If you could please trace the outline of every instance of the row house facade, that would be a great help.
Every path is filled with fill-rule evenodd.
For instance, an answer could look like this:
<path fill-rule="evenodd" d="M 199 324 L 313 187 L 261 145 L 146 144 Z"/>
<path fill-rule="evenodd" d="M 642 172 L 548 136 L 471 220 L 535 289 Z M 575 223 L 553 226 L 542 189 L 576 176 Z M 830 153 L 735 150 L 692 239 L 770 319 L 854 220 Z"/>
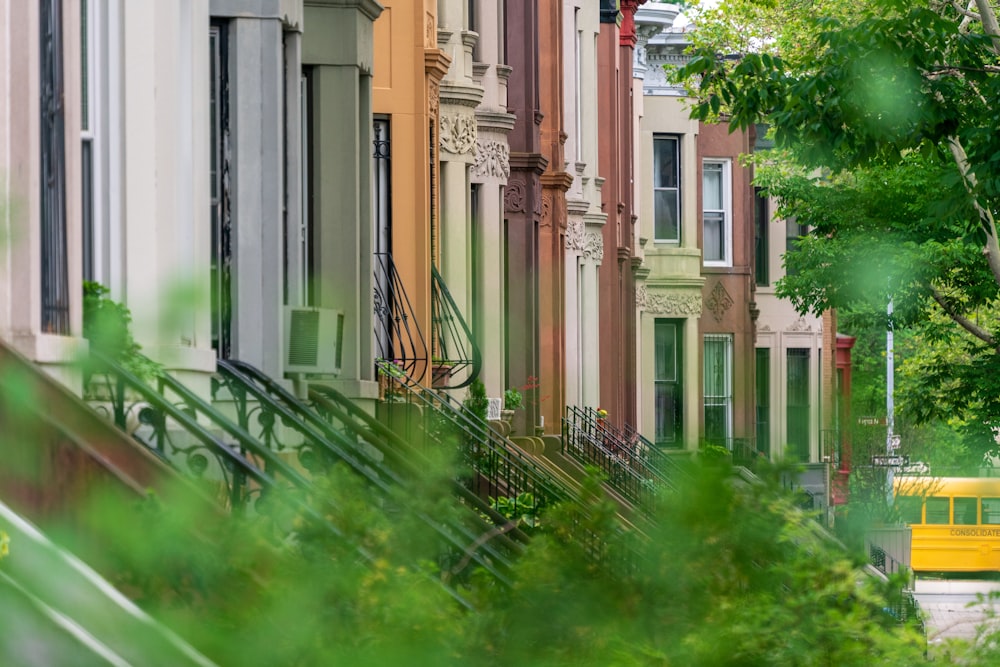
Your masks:
<path fill-rule="evenodd" d="M 527 394 L 516 428 L 557 434 L 567 406 L 603 407 L 616 424 L 630 424 L 661 447 L 692 452 L 704 442 L 818 463 L 828 454 L 820 436 L 835 410 L 820 407 L 836 386 L 833 321 L 798 316 L 772 292 L 782 253 L 804 230 L 774 218 L 739 156 L 753 152 L 759 137 L 689 120 L 681 91 L 668 84 L 662 67 L 680 59 L 685 35 L 672 27 L 680 9 L 671 4 L 574 0 L 207 0 L 168 4 L 157 0 L 6 0 L 2 31 L 11 46 L 2 73 L 9 106 L 3 122 L 5 252 L 0 258 L 0 337 L 79 392 L 82 387 L 70 364 L 82 353 L 83 282 L 98 282 L 129 307 L 142 350 L 207 397 L 218 358 L 242 360 L 300 390 L 312 373 L 371 411 L 379 398 L 378 361 L 398 361 L 409 379 L 463 397 L 472 380 L 482 379 L 491 398 L 514 386 Z M 302 363 L 291 355 L 301 337 L 293 322 L 302 312 L 319 314 L 318 344 L 333 349 L 328 365 Z"/>

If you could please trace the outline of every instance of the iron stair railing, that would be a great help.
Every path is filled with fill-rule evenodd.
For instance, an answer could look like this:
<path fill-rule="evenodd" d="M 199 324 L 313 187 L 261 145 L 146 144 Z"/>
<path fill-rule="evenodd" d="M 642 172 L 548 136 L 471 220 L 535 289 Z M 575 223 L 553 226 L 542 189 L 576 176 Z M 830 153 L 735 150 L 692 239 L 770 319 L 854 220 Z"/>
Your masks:
<path fill-rule="evenodd" d="M 468 386 L 479 376 L 482 364 L 481 352 L 466 321 L 462 315 L 439 271 L 432 264 L 432 317 L 434 358 L 432 384 L 435 388 L 448 389 L 456 389 Z"/>
<path fill-rule="evenodd" d="M 598 466 L 602 461 L 610 468 L 616 465 L 631 470 L 643 480 L 646 487 L 676 490 L 677 481 L 688 474 L 677 461 L 634 430 L 627 427 L 620 429 L 607 419 L 601 419 L 595 409 L 567 406 L 567 417 L 570 440 L 576 432 L 582 433 L 585 440 L 600 443 L 601 449 L 591 452 L 601 460 L 592 462 Z M 610 470 L 606 471 L 624 481 L 632 477 Z M 580 454 L 587 450 L 578 448 L 570 454 Z"/>
<path fill-rule="evenodd" d="M 562 452 L 585 466 L 593 466 L 601 471 L 608 485 L 642 512 L 648 513 L 654 501 L 657 489 L 661 481 L 651 476 L 645 476 L 638 471 L 642 469 L 638 458 L 626 453 L 626 445 L 615 440 L 611 435 L 597 431 L 590 433 L 580 422 L 573 419 L 572 415 L 562 420 Z"/>
<path fill-rule="evenodd" d="M 420 468 L 405 457 L 406 450 L 392 447 L 381 437 L 382 433 L 357 415 L 363 411 L 333 389 L 326 387 L 310 407 L 268 376 L 247 363 L 230 360 L 218 360 L 219 382 L 227 388 L 236 401 L 241 423 L 258 421 L 262 441 L 280 450 L 298 450 L 298 458 L 304 465 L 317 462 L 325 468 L 335 461 L 343 462 L 381 493 L 386 502 L 391 502 L 393 488 L 406 488 L 420 473 Z M 503 584 L 510 585 L 509 572 L 513 557 L 519 553 L 519 545 L 502 536 L 510 529 L 483 521 L 482 513 L 505 524 L 502 517 L 489 511 L 489 507 L 468 494 L 461 499 L 474 510 L 462 515 L 463 522 L 445 523 L 418 511 L 417 517 L 444 541 L 447 553 L 440 559 L 442 568 L 451 578 L 460 574 L 454 564 L 476 562 Z M 301 436 L 291 443 L 280 440 L 274 425 L 279 423 Z M 337 403 L 328 400 L 328 396 L 336 396 Z M 343 409 L 349 404 L 354 410 Z"/>
<path fill-rule="evenodd" d="M 428 347 L 413 308 L 395 266 L 391 253 L 376 251 L 373 255 L 374 279 L 374 326 L 378 358 L 394 362 L 408 375 L 419 381 L 426 376 L 428 369 Z"/>
<path fill-rule="evenodd" d="M 312 480 L 283 459 L 281 453 L 259 441 L 244 426 L 233 422 L 172 376 L 161 372 L 154 375 L 154 388 L 112 361 L 92 354 L 97 363 L 97 373 L 92 380 L 99 387 L 98 397 L 110 404 L 104 411 L 113 422 L 168 463 L 202 480 L 224 482 L 230 511 L 247 515 L 269 516 L 274 527 L 285 531 L 274 536 L 278 542 L 301 530 L 293 528 L 289 516 L 272 510 L 271 497 L 276 498 L 321 534 L 326 534 L 370 564 L 376 559 L 370 552 L 350 539 L 327 515 L 327 509 L 337 509 L 330 497 L 318 497 Z M 473 605 L 446 580 L 435 579 L 462 606 L 472 609 Z M 262 411 L 257 419 L 263 428 L 272 428 L 269 417 L 280 416 L 284 425 L 285 414 L 265 416 Z"/>
<path fill-rule="evenodd" d="M 383 412 L 382 419 L 389 428 L 403 430 L 409 434 L 420 432 L 427 437 L 427 446 L 440 446 L 451 435 L 469 472 L 462 480 L 475 495 L 492 499 L 502 496 L 508 500 L 515 515 L 524 514 L 540 515 L 554 504 L 568 502 L 584 508 L 585 504 L 577 492 L 536 464 L 513 443 L 449 395 L 436 392 L 392 371 L 389 364 L 379 362 L 383 382 L 393 387 L 393 393 L 420 409 L 411 412 L 402 425 L 394 423 L 390 414 Z M 627 571 L 637 565 L 639 549 L 634 542 L 640 538 L 623 526 L 612 537 L 614 545 L 609 544 L 582 524 L 591 519 L 587 510 L 582 509 L 580 523 L 569 537 L 596 562 L 601 562 L 618 571 Z"/>

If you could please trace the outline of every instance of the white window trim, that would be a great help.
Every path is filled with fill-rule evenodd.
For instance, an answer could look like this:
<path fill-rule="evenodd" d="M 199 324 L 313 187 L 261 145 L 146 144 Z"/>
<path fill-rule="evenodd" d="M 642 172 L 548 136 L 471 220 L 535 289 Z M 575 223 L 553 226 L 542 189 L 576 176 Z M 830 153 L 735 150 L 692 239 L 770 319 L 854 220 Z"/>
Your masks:
<path fill-rule="evenodd" d="M 723 246 L 724 257 L 720 260 L 704 260 L 704 266 L 713 267 L 733 267 L 733 222 L 732 199 L 732 160 L 728 158 L 705 158 L 702 163 L 703 180 L 702 185 L 703 194 L 702 211 L 702 224 L 703 256 L 704 258 L 704 214 L 706 210 L 704 203 L 704 166 L 710 164 L 718 164 L 722 166 L 722 174 L 723 216 L 723 232 L 725 236 Z M 712 209 L 711 212 L 719 212 L 719 209 Z"/>
<path fill-rule="evenodd" d="M 676 150 L 675 154 L 676 174 L 677 185 L 673 188 L 665 187 L 657 187 L 654 180 L 653 189 L 653 242 L 659 244 L 680 245 L 683 235 L 682 204 L 682 167 L 681 163 L 682 143 L 682 135 L 655 133 L 653 137 L 653 152 L 654 170 L 651 174 L 651 178 L 655 180 L 655 168 L 657 140 L 672 139 L 675 143 Z M 675 190 L 677 205 L 677 238 L 666 238 L 657 236 L 656 221 L 656 193 L 660 190 Z"/>

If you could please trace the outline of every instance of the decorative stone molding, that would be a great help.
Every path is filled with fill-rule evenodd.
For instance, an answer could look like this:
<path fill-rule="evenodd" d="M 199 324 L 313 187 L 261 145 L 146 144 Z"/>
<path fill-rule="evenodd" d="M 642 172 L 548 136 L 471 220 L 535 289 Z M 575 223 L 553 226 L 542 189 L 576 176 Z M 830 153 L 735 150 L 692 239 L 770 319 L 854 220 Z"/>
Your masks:
<path fill-rule="evenodd" d="M 584 225 L 582 219 L 570 218 L 567 222 L 567 227 L 565 239 L 565 246 L 566 250 L 582 254 L 584 249 Z"/>
<path fill-rule="evenodd" d="M 804 317 L 800 317 L 786 329 L 790 332 L 812 332 L 813 330 L 812 326 Z"/>
<path fill-rule="evenodd" d="M 542 213 L 542 186 L 541 181 L 536 179 L 533 184 L 534 206 L 533 212 L 540 217 Z"/>
<path fill-rule="evenodd" d="M 541 216 L 540 227 L 552 227 L 552 219 L 553 197 L 552 193 L 547 191 L 542 193 L 541 204 Z"/>
<path fill-rule="evenodd" d="M 506 186 L 504 196 L 504 203 L 506 211 L 510 212 L 519 213 L 525 212 L 526 186 L 523 177 L 515 176 L 509 180 Z"/>
<path fill-rule="evenodd" d="M 478 138 L 475 143 L 475 160 L 473 168 L 473 175 L 481 177 L 493 177 L 506 179 L 510 177 L 509 154 L 509 147 L 507 143 L 493 140 L 484 141 Z"/>
<path fill-rule="evenodd" d="M 590 259 L 599 262 L 603 261 L 604 251 L 604 246 L 603 235 L 598 231 L 589 230 L 585 233 L 583 241 L 583 255 L 586 259 Z"/>
<path fill-rule="evenodd" d="M 725 314 L 735 303 L 720 281 L 715 286 L 706 300 L 705 305 L 708 311 L 712 313 L 717 322 L 720 322 Z"/>
<path fill-rule="evenodd" d="M 697 292 L 671 292 L 650 294 L 646 286 L 641 284 L 636 291 L 636 304 L 639 309 L 650 314 L 659 315 L 690 316 L 699 316 L 702 311 L 702 298 Z"/>
<path fill-rule="evenodd" d="M 466 114 L 443 114 L 440 120 L 440 147 L 446 152 L 454 154 L 464 154 L 473 150 L 475 146 L 477 135 L 475 118 Z"/>
<path fill-rule="evenodd" d="M 771 333 L 772 329 L 769 325 L 765 324 L 760 324 L 759 321 L 756 330 L 759 333 Z"/>

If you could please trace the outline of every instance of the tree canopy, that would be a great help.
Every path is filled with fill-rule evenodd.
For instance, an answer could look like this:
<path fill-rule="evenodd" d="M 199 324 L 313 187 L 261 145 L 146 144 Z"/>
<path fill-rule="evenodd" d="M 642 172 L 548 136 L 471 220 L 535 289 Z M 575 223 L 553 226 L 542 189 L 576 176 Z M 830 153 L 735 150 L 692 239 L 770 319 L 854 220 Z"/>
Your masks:
<path fill-rule="evenodd" d="M 758 160 L 757 179 L 780 204 L 779 214 L 809 226 L 811 231 L 785 259 L 790 273 L 779 284 L 778 294 L 790 298 L 801 313 L 841 307 L 885 321 L 886 303 L 894 301 L 893 326 L 919 326 L 930 348 L 939 343 L 955 354 L 925 358 L 912 370 L 932 364 L 936 373 L 923 373 L 923 398 L 934 397 L 933 409 L 916 410 L 916 417 L 931 418 L 935 412 L 963 416 L 980 432 L 983 449 L 995 448 L 990 429 L 1000 425 L 1000 381 L 993 369 L 1000 361 L 1000 328 L 995 317 L 1000 287 L 1000 249 L 995 214 L 1000 203 L 1000 133 L 994 108 L 1000 96 L 1000 31 L 990 0 L 947 2 L 932 0 L 871 0 L 865 3 L 826 2 L 774 3 L 767 0 L 732 0 L 700 16 L 691 60 L 678 74 L 693 91 L 692 116 L 702 120 L 722 120 L 736 130 L 767 123 L 778 150 Z M 758 18 L 763 26 L 753 44 L 726 40 L 733 26 Z M 798 19 L 785 20 L 801 4 Z M 936 393 L 926 382 L 939 382 Z"/>

